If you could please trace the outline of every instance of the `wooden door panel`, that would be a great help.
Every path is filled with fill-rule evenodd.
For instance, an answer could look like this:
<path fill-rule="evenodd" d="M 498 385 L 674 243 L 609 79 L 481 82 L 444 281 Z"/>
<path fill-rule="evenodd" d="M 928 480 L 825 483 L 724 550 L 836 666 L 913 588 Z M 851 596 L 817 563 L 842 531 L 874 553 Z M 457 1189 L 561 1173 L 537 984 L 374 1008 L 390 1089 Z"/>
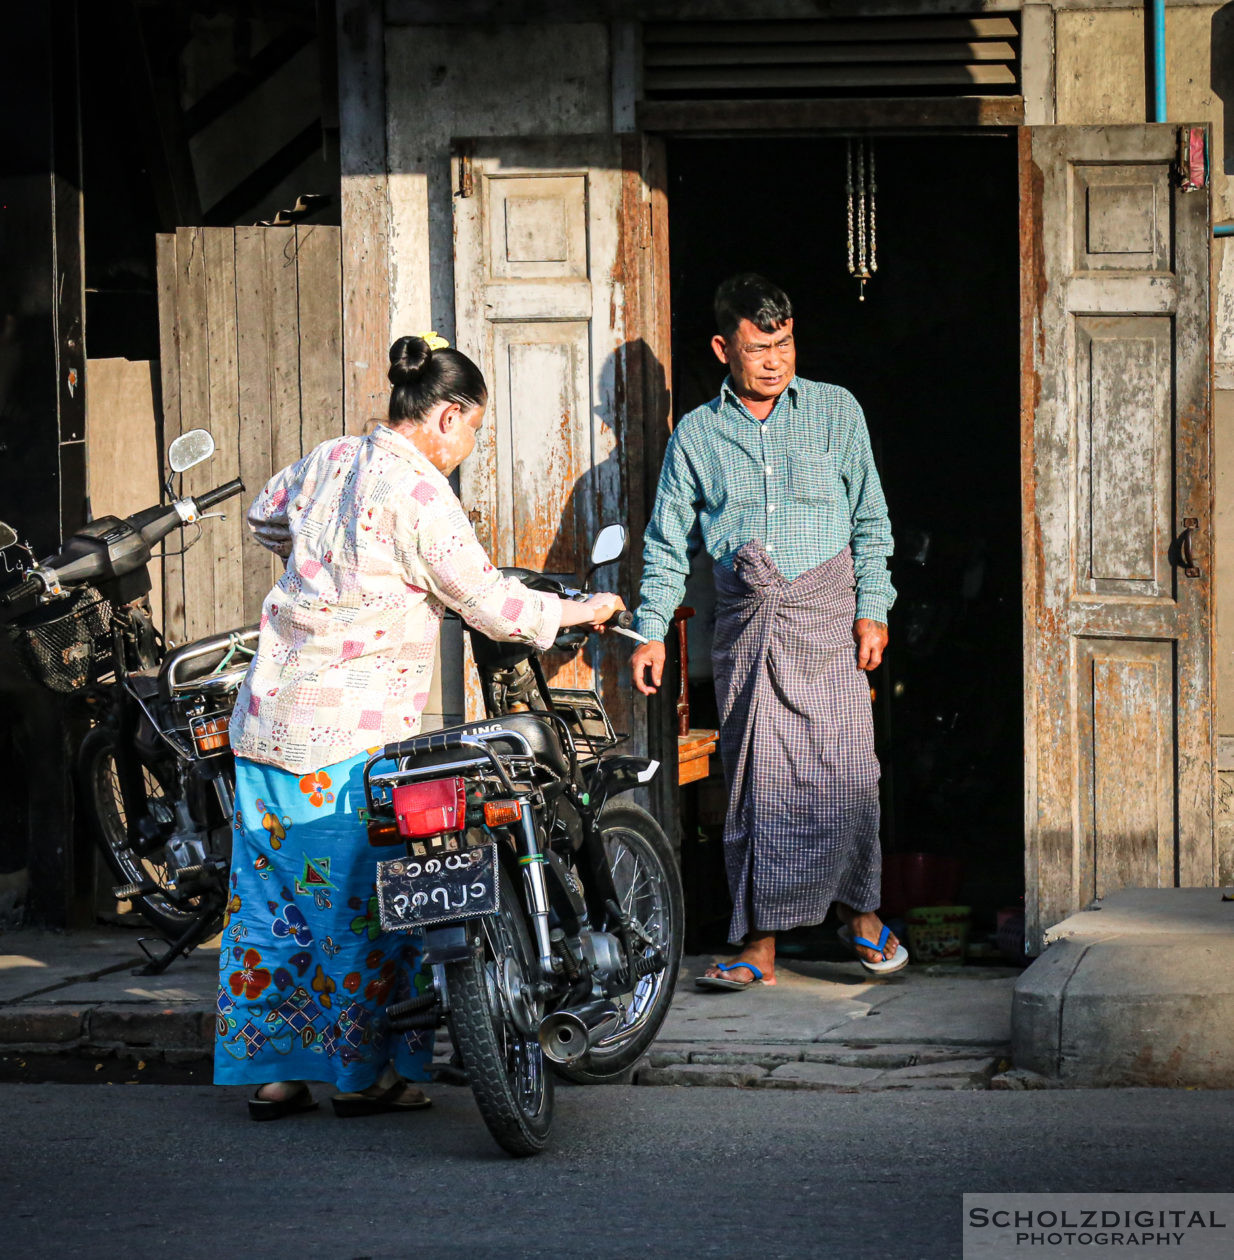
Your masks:
<path fill-rule="evenodd" d="M 587 549 L 593 513 L 571 492 L 591 464 L 588 425 L 590 408 L 589 327 L 585 321 L 507 322 L 494 326 L 494 379 L 490 385 L 498 402 L 494 418 L 500 423 L 496 552 L 511 559 L 507 563 L 553 572 L 573 572 Z"/>
<path fill-rule="evenodd" d="M 1171 320 L 1160 317 L 1082 317 L 1076 320 L 1076 459 L 1077 463 L 1076 590 L 1091 596 L 1120 595 L 1172 599 L 1173 591 L 1168 557 L 1172 522 L 1169 511 L 1173 476 L 1170 390 Z"/>
<path fill-rule="evenodd" d="M 489 274 L 495 279 L 587 278 L 587 177 L 583 174 L 557 176 L 513 176 L 492 179 L 486 182 L 486 192 L 492 201 L 489 213 Z"/>
<path fill-rule="evenodd" d="M 1092 884 L 1084 889 L 1085 897 L 1100 897 L 1125 886 L 1172 886 L 1174 882 L 1173 746 L 1173 649 L 1168 642 L 1130 642 L 1102 639 L 1077 640 L 1077 679 L 1079 683 L 1080 814 L 1085 869 L 1092 872 Z"/>
<path fill-rule="evenodd" d="M 1209 191 L 1183 191 L 1173 171 L 1181 129 L 1163 125 L 1027 128 L 1021 133 L 1026 731 L 1026 862 L 1029 947 L 1039 949 L 1042 930 L 1099 896 L 1128 885 L 1207 884 L 1216 879 L 1213 842 L 1212 610 L 1209 379 Z M 1178 566 L 1176 539 L 1191 524 L 1198 560 L 1190 574 Z"/>
<path fill-rule="evenodd" d="M 1170 164 L 1167 160 L 1123 166 L 1073 164 L 1075 270 L 1143 270 L 1167 272 L 1171 269 L 1170 196 Z"/>

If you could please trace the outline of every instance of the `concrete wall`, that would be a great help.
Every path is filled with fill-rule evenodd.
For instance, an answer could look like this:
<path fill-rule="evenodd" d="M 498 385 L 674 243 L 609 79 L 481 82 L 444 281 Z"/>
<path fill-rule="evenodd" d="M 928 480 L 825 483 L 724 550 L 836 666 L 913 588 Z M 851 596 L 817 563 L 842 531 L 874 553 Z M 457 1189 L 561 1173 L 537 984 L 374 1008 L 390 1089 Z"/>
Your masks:
<path fill-rule="evenodd" d="M 602 134 L 614 129 L 609 64 L 610 26 L 598 22 L 556 25 L 391 27 L 386 30 L 386 66 L 391 338 L 432 328 L 454 342 L 453 210 L 450 177 L 451 141 L 460 138 Z M 426 728 L 462 719 L 462 639 L 458 623 L 447 623 L 442 637 L 442 658 L 424 718 Z"/>
<path fill-rule="evenodd" d="M 587 134 L 628 127 L 631 101 L 618 80 L 635 29 L 628 24 L 580 21 L 559 23 L 387 25 L 385 32 L 386 137 L 389 210 L 390 335 L 435 328 L 453 341 L 453 276 L 450 142 L 459 137 Z M 1028 2 L 1024 6 L 1023 75 L 1027 122 L 1069 124 L 1144 122 L 1148 117 L 1146 4 L 1119 0 L 1061 0 L 1056 4 Z M 1226 155 L 1224 137 L 1227 115 L 1234 126 L 1234 6 L 1167 0 L 1169 118 L 1213 124 L 1213 172 L 1214 219 L 1234 219 L 1234 159 Z M 1217 503 L 1234 481 L 1234 242 L 1214 242 L 1215 311 Z M 1234 836 L 1234 511 L 1217 513 L 1215 548 L 1232 559 L 1218 575 L 1218 727 L 1225 736 L 1222 767 L 1232 773 L 1222 797 L 1230 801 L 1229 825 Z M 461 712 L 459 637 L 446 635 L 441 679 L 425 716 L 430 723 Z M 393 6 L 393 18 L 404 22 L 427 16 L 431 6 Z M 656 16 L 670 18 L 678 6 L 669 4 Z M 719 3 L 708 16 L 730 16 Z"/>

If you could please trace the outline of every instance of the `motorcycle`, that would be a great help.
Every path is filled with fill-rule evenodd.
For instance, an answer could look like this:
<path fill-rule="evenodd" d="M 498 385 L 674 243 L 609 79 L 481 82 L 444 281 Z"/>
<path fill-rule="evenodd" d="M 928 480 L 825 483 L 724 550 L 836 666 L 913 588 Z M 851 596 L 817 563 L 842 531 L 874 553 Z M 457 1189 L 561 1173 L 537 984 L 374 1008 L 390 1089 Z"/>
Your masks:
<path fill-rule="evenodd" d="M 392 1030 L 430 1029 L 448 1023 L 461 1066 L 491 1135 L 509 1154 L 528 1157 L 544 1149 L 552 1124 L 555 1074 L 582 1085 L 618 1081 L 649 1048 L 669 1010 L 680 962 L 685 908 L 675 854 L 659 823 L 626 795 L 654 780 L 659 763 L 615 750 L 628 738 L 616 732 L 597 690 L 549 686 L 538 649 L 524 643 L 497 643 L 472 628 L 470 635 L 487 717 L 387 745 L 369 759 L 364 770 L 365 819 L 373 846 L 401 845 L 401 852 L 378 862 L 378 909 L 384 929 L 422 932 L 432 990 L 386 1009 Z M 579 591 L 552 577 L 521 569 L 503 569 L 533 588 L 583 599 L 591 574 L 621 557 L 628 539 L 623 526 L 608 526 L 595 539 L 589 576 Z M 578 649 L 589 633 L 577 627 L 559 635 L 555 648 Z"/>
<path fill-rule="evenodd" d="M 523 643 L 499 643 L 470 630 L 487 717 L 388 745 L 365 764 L 363 816 L 371 843 L 394 857 L 375 852 L 379 914 L 386 930 L 424 933 L 424 961 L 433 970 L 431 990 L 385 1009 L 390 1031 L 449 1027 L 460 1066 L 497 1144 L 518 1157 L 542 1151 L 551 1131 L 555 1075 L 583 1085 L 619 1081 L 647 1051 L 668 1012 L 681 959 L 685 908 L 674 851 L 657 821 L 627 795 L 655 779 L 658 762 L 616 751 L 622 743 L 596 690 L 549 686 L 538 649 Z M 27 549 L 23 578 L 0 594 L 0 615 L 31 678 L 51 690 L 84 698 L 94 723 L 77 756 L 77 781 L 104 857 L 122 882 L 116 887 L 164 937 L 163 949 L 142 941 L 153 975 L 220 929 L 228 899 L 235 770 L 226 727 L 256 645 L 257 626 L 219 634 L 166 651 L 149 613 L 149 566 L 156 544 L 244 488 L 238 479 L 198 497 L 177 499 L 126 518 L 100 517 L 73 535 L 56 555 L 37 563 Z M 534 588 L 581 600 L 595 571 L 625 554 L 626 529 L 610 525 L 598 534 L 582 589 L 524 569 L 503 569 Z M 172 473 L 184 472 L 213 454 L 211 435 L 200 429 L 175 440 L 168 452 Z M 577 651 L 591 632 L 578 626 L 561 632 L 553 648 Z M 0 555 L 18 547 L 16 532 L 0 522 Z M 615 628 L 637 639 L 624 613 Z"/>
<path fill-rule="evenodd" d="M 120 883 L 113 890 L 118 901 L 128 901 L 164 939 L 139 941 L 149 961 L 136 974 L 157 974 L 220 929 L 226 904 L 235 770 L 226 729 L 234 699 L 256 645 L 257 627 L 215 635 L 167 651 L 150 613 L 150 566 L 156 547 L 177 529 L 200 524 L 210 508 L 244 491 L 238 478 L 198 496 L 177 498 L 169 478 L 209 459 L 215 446 L 207 430 L 193 430 L 178 437 L 169 448 L 168 500 L 125 518 L 97 517 L 65 541 L 58 553 L 38 562 L 11 527 L 0 523 L 0 554 L 19 553 L 20 580 L 0 593 L 0 624 L 6 624 L 19 661 L 34 683 L 82 702 L 93 724 L 75 756 L 76 788 L 103 856 Z"/>

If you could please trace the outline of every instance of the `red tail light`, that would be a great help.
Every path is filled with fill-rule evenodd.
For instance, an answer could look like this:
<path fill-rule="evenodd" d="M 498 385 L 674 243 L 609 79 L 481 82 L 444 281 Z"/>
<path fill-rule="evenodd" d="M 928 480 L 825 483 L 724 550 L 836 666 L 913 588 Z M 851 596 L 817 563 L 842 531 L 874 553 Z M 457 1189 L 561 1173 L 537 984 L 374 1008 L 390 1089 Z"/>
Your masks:
<path fill-rule="evenodd" d="M 401 785 L 393 789 L 392 798 L 399 834 L 408 839 L 425 839 L 445 832 L 460 830 L 465 826 L 466 812 L 465 780 L 459 777 Z"/>

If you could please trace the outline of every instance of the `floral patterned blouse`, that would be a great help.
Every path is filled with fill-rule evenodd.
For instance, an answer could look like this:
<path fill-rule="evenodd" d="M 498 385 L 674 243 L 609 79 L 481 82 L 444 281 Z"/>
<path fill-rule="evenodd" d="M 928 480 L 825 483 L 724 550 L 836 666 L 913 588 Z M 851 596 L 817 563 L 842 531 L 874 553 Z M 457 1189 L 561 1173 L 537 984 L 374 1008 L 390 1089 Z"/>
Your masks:
<path fill-rule="evenodd" d="M 331 439 L 276 475 L 254 501 L 247 520 L 260 543 L 286 558 L 286 570 L 264 601 L 257 654 L 239 691 L 229 730 L 235 755 L 298 772 L 316 771 L 369 748 L 416 734 L 428 697 L 442 615 L 448 606 L 490 638 L 549 646 L 560 628 L 560 602 L 501 575 L 487 557 L 448 482 L 411 441 L 383 425 L 367 436 Z"/>

